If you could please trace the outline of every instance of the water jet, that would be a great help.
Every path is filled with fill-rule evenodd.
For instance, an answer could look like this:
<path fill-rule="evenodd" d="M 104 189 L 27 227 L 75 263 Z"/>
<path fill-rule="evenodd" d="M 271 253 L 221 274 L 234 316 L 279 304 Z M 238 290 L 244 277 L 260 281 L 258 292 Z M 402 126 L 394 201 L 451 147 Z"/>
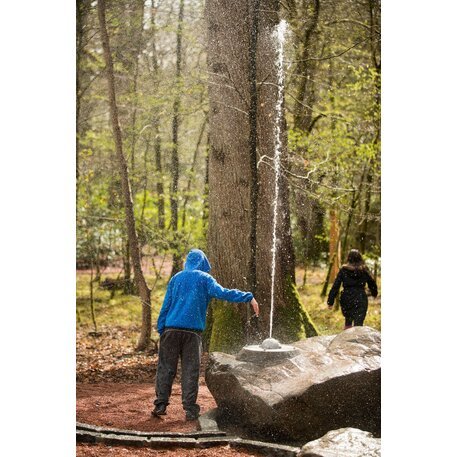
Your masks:
<path fill-rule="evenodd" d="M 275 109 L 274 153 L 273 161 L 274 167 L 274 184 L 273 217 L 272 240 L 271 279 L 269 337 L 264 340 L 260 345 L 250 345 L 243 347 L 237 357 L 238 360 L 248 361 L 258 363 L 274 362 L 297 355 L 298 351 L 292 346 L 282 344 L 277 340 L 272 337 L 273 329 L 273 319 L 276 272 L 276 259 L 278 240 L 277 226 L 278 216 L 279 190 L 279 184 L 281 171 L 282 133 L 284 89 L 285 74 L 284 73 L 284 46 L 287 26 L 286 21 L 281 20 L 274 29 L 272 37 L 275 43 L 276 49 L 276 59 L 275 63 L 278 71 L 277 99 Z"/>

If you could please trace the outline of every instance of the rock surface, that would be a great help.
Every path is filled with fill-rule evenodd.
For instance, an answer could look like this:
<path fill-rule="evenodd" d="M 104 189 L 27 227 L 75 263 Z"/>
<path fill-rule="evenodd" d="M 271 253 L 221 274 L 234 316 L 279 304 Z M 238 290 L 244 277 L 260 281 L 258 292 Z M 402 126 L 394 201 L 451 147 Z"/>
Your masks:
<path fill-rule="evenodd" d="M 211 354 L 206 372 L 206 383 L 218 406 L 220 415 L 240 424 L 253 434 L 267 438 L 308 441 L 317 439 L 329 431 L 347 427 L 355 427 L 380 435 L 380 381 L 381 377 L 380 356 L 381 337 L 378 331 L 368 327 L 354 327 L 334 336 L 319 336 L 300 341 L 293 345 L 298 351 L 294 357 L 277 361 L 268 365 L 239 360 L 235 356 L 216 352 Z"/>
<path fill-rule="evenodd" d="M 372 434 L 355 428 L 342 428 L 344 429 L 334 430 L 329 432 L 321 438 L 310 442 L 303 446 L 297 457 L 381 457 L 381 438 L 374 438 Z"/>

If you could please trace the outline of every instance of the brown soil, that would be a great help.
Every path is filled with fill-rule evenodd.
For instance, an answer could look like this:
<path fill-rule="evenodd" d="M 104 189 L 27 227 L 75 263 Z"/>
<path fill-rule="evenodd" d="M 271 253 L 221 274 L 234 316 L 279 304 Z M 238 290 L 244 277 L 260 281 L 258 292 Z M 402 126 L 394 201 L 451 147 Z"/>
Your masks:
<path fill-rule="evenodd" d="M 147 457 L 151 456 L 172 457 L 234 457 L 239 456 L 260 457 L 261 454 L 231 448 L 228 446 L 220 446 L 204 449 L 182 449 L 156 450 L 145 448 L 122 447 L 118 446 L 114 447 L 107 446 L 102 444 L 98 445 L 78 444 L 76 455 L 78 457 L 104 457 L 108 456 L 125 457 Z"/>
<path fill-rule="evenodd" d="M 102 426 L 143 431 L 159 431 L 190 432 L 196 430 L 197 421 L 187 422 L 181 403 L 181 389 L 179 385 L 174 385 L 166 415 L 159 418 L 151 417 L 152 403 L 154 399 L 154 384 L 111 383 L 83 384 L 77 383 L 77 421 Z M 210 409 L 215 408 L 216 404 L 206 385 L 201 382 L 198 399 L 202 414 Z"/>

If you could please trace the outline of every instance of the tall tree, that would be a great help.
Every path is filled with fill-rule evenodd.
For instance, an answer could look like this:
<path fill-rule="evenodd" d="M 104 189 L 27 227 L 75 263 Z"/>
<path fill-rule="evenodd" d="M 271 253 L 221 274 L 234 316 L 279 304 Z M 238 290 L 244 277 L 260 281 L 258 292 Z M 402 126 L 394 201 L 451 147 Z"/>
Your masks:
<path fill-rule="evenodd" d="M 253 294 L 256 294 L 257 284 L 257 235 L 258 205 L 259 185 L 257 159 L 258 134 L 257 131 L 257 118 L 258 112 L 257 108 L 258 102 L 257 77 L 257 45 L 259 21 L 259 14 L 260 0 L 254 0 L 249 2 L 251 10 L 250 15 L 251 23 L 250 27 L 249 48 L 249 81 L 250 85 L 249 90 L 249 145 L 250 163 L 251 179 L 250 202 L 251 219 L 250 236 L 249 282 L 249 286 Z"/>
<path fill-rule="evenodd" d="M 130 70 L 133 73 L 130 90 L 132 99 L 130 147 L 131 173 L 135 176 L 135 167 L 136 149 L 138 138 L 137 124 L 138 110 L 138 84 L 140 72 L 140 57 L 143 46 L 143 32 L 144 22 L 145 4 L 144 0 L 135 0 L 133 3 L 131 16 L 133 17 L 130 35 L 133 43 L 131 49 L 132 55 L 130 59 L 132 63 Z"/>
<path fill-rule="evenodd" d="M 143 274 L 141 263 L 141 254 L 136 230 L 133 203 L 127 162 L 123 150 L 123 145 L 122 134 L 119 122 L 118 109 L 116 100 L 116 96 L 113 61 L 110 48 L 109 37 L 106 22 L 106 7 L 105 0 L 98 0 L 98 15 L 103 52 L 106 66 L 105 72 L 106 76 L 110 111 L 110 115 L 116 152 L 119 168 L 125 212 L 125 221 L 127 230 L 130 253 L 133 262 L 134 280 L 137 287 L 142 304 L 142 324 L 140 337 L 137 346 L 137 350 L 144 350 L 148 345 L 150 341 L 151 331 L 151 309 L 150 290 Z"/>
<path fill-rule="evenodd" d="M 208 51 L 210 114 L 209 201 L 210 212 L 208 246 L 216 277 L 227 287 L 249 288 L 252 212 L 250 200 L 252 182 L 251 169 L 247 166 L 251 161 L 249 111 L 251 106 L 252 70 L 248 52 L 253 21 L 252 13 L 258 11 L 257 55 L 256 60 L 257 112 L 257 159 L 263 158 L 258 169 L 259 180 L 256 254 L 257 298 L 263 304 L 259 327 L 261 337 L 268 336 L 271 292 L 273 221 L 272 199 L 274 194 L 275 177 L 271 167 L 275 145 L 275 109 L 278 97 L 278 76 L 276 45 L 273 36 L 274 30 L 279 21 L 279 1 L 263 0 L 258 10 L 249 2 L 237 1 L 208 0 L 206 14 L 208 25 Z M 273 289 L 275 306 L 272 335 L 284 341 L 296 340 L 305 334 L 309 336 L 317 334 L 315 327 L 302 307 L 295 289 L 294 258 L 291 236 L 288 188 L 282 175 L 279 182 L 279 200 L 277 234 L 279 238 L 276 268 L 276 279 Z M 248 324 L 245 308 L 238 309 L 232 305 L 215 305 L 212 311 L 213 316 L 211 342 L 211 350 L 236 350 L 246 342 L 244 328 Z M 282 166 L 287 168 L 286 137 L 286 123 L 282 115 Z"/>
<path fill-rule="evenodd" d="M 286 6 L 287 16 L 293 36 L 292 42 L 294 62 L 292 74 L 289 79 L 288 90 L 291 94 L 292 115 L 291 120 L 291 130 L 303 132 L 308 136 L 323 115 L 315 113 L 314 106 L 317 97 L 315 79 L 318 63 L 312 56 L 317 54 L 319 41 L 320 0 L 304 0 L 300 3 L 293 0 L 286 0 Z M 322 234 L 322 215 L 325 211 L 318 200 L 305 192 L 298 192 L 293 189 L 292 196 L 295 203 L 294 208 L 298 221 L 298 227 L 303 243 L 303 258 L 305 270 L 304 279 L 306 275 L 306 270 L 312 260 L 316 260 L 316 251 L 320 252 L 320 245 L 315 236 Z M 308 170 L 306 164 L 309 164 L 307 148 L 301 148 L 295 152 L 297 160 L 291 160 L 290 169 L 297 173 Z M 316 187 L 306 181 L 302 184 L 307 190 Z"/>
<path fill-rule="evenodd" d="M 83 69 L 82 61 L 83 61 L 84 48 L 87 40 L 87 23 L 90 12 L 90 0 L 78 0 L 76 7 L 76 87 L 76 208 L 78 212 L 78 203 L 80 172 L 80 162 L 81 140 L 88 127 L 86 123 L 81 123 L 81 104 L 84 91 L 90 83 L 86 81 L 86 85 L 83 85 L 83 80 L 87 78 L 86 73 Z"/>
<path fill-rule="evenodd" d="M 162 163 L 162 151 L 161 147 L 162 143 L 160 131 L 160 114 L 159 103 L 154 103 L 152 110 L 152 121 L 151 119 L 154 139 L 154 150 L 156 174 L 156 186 L 158 210 L 158 226 L 159 230 L 164 230 L 165 226 L 165 212 L 164 189 Z M 152 73 L 153 88 L 157 92 L 160 84 L 159 65 L 157 49 L 157 29 L 156 18 L 158 10 L 157 0 L 152 0 L 150 13 L 151 33 Z"/>
<path fill-rule="evenodd" d="M 180 117 L 181 95 L 181 88 L 182 82 L 181 77 L 182 55 L 182 39 L 184 8 L 184 0 L 180 0 L 179 7 L 177 32 L 176 33 L 176 62 L 175 85 L 176 94 L 173 105 L 172 130 L 172 143 L 171 166 L 171 171 L 172 179 L 170 197 L 171 219 L 170 224 L 176 240 L 178 233 L 178 194 L 179 172 L 179 155 L 178 151 L 179 129 Z M 181 268 L 181 256 L 178 251 L 179 247 L 175 241 L 173 244 L 173 255 L 172 276 L 178 272 Z"/>

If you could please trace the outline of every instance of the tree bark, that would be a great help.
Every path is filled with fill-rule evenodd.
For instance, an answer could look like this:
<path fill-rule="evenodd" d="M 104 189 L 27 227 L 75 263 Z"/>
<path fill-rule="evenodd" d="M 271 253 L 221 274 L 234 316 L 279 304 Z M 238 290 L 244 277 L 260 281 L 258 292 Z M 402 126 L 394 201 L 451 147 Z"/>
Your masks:
<path fill-rule="evenodd" d="M 205 155 L 205 180 L 203 200 L 203 210 L 202 214 L 203 224 L 203 233 L 205 240 L 207 237 L 209 210 L 208 196 L 209 192 L 209 162 L 210 140 L 210 136 L 208 131 L 206 142 Z"/>
<path fill-rule="evenodd" d="M 103 51 L 106 67 L 105 72 L 107 81 L 110 110 L 114 141 L 120 174 L 124 204 L 125 216 L 125 221 L 127 230 L 129 247 L 133 265 L 135 283 L 137 287 L 142 304 L 142 325 L 140 337 L 137 346 L 137 350 L 143 350 L 149 345 L 151 334 L 151 314 L 150 291 L 143 274 L 141 263 L 141 256 L 135 224 L 133 204 L 127 163 L 123 151 L 122 134 L 119 122 L 115 88 L 114 72 L 108 33 L 106 25 L 106 9 L 105 0 L 98 0 L 98 14 Z"/>
<path fill-rule="evenodd" d="M 172 132 L 171 172 L 172 178 L 170 198 L 171 222 L 170 220 L 171 229 L 174 234 L 174 241 L 172 242 L 173 258 L 173 262 L 171 276 L 177 273 L 181 268 L 181 256 L 178 251 L 180 247 L 176 241 L 178 233 L 178 194 L 179 172 L 179 161 L 178 146 L 179 132 L 180 114 L 181 96 L 180 92 L 181 80 L 182 50 L 182 36 L 184 9 L 184 0 L 180 0 L 178 18 L 178 26 L 176 36 L 176 62 L 175 87 L 177 91 L 173 105 Z"/>
<path fill-rule="evenodd" d="M 257 257 L 257 226 L 259 185 L 257 165 L 257 105 L 258 101 L 257 84 L 257 46 L 259 19 L 259 12 L 260 0 L 254 0 L 250 2 L 251 10 L 251 25 L 249 45 L 249 92 L 250 97 L 249 110 L 249 146 L 250 162 L 251 180 L 250 203 L 251 218 L 250 237 L 249 283 L 250 289 L 255 296 L 257 285 L 257 271 L 256 267 Z M 246 312 L 249 313 L 249 308 Z"/>
<path fill-rule="evenodd" d="M 206 114 L 200 130 L 192 161 L 183 202 L 182 207 L 181 227 L 184 229 L 186 224 L 187 206 L 190 196 L 191 188 L 194 177 L 194 174 L 198 158 L 198 154 L 207 122 L 208 122 L 208 118 L 207 114 Z"/>
<path fill-rule="evenodd" d="M 94 299 L 93 294 L 93 285 L 94 281 L 93 274 L 93 261 L 91 258 L 90 278 L 90 305 L 92 322 L 94 327 L 94 332 L 96 333 L 98 332 L 97 327 L 97 325 L 95 313 Z"/>
<path fill-rule="evenodd" d="M 312 107 L 315 101 L 315 97 L 312 80 L 316 70 L 316 61 L 309 60 L 310 52 L 313 48 L 320 12 L 320 0 L 303 1 L 301 14 L 291 21 L 294 26 L 296 37 L 295 43 L 296 51 L 295 55 L 297 62 L 294 72 L 294 84 L 296 88 L 295 101 L 293 112 L 293 121 L 294 127 L 309 132 L 313 122 L 312 116 L 313 112 Z M 308 18 L 308 4 L 312 4 L 311 13 Z M 305 22 L 307 26 L 303 28 L 303 18 L 307 18 Z"/>
<path fill-rule="evenodd" d="M 218 0 L 207 0 L 206 13 L 208 28 L 208 52 L 210 116 L 209 197 L 210 216 L 209 220 L 208 247 L 215 277 L 226 287 L 234 287 L 246 290 L 250 289 L 251 231 L 253 216 L 251 202 L 252 188 L 251 159 L 249 111 L 251 90 L 249 49 L 253 8 L 251 3 L 240 0 L 229 2 Z M 274 116 L 278 90 L 278 71 L 276 65 L 276 46 L 272 33 L 279 20 L 278 16 L 279 2 L 272 0 L 264 0 L 259 7 L 256 66 L 257 93 L 257 159 L 262 156 L 269 157 L 258 168 L 259 189 L 257 202 L 256 263 L 257 288 L 256 297 L 262 305 L 258 326 L 261 338 L 268 336 L 270 310 L 273 212 L 272 200 L 274 193 L 274 173 L 269 165 L 274 155 Z M 301 306 L 295 286 L 294 261 L 291 234 L 288 190 L 284 177 L 280 177 L 280 185 L 277 233 L 279 237 L 276 270 L 277 274 L 274 288 L 275 306 L 273 324 L 273 336 L 285 342 L 300 339 L 305 333 L 309 336 L 318 333 Z M 235 351 L 247 342 L 245 329 L 248 322 L 245 303 L 241 306 L 215 304 L 212 309 L 213 327 L 210 346 L 212 350 Z M 282 124 L 283 166 L 287 166 L 286 135 L 285 120 Z"/>
<path fill-rule="evenodd" d="M 83 53 L 84 46 L 87 33 L 85 29 L 90 10 L 90 1 L 86 0 L 78 0 L 76 7 L 76 83 L 76 211 L 78 215 L 78 202 L 80 182 L 80 160 L 81 140 L 88 126 L 81 124 L 81 110 L 82 94 L 84 90 L 83 85 L 84 73 L 82 69 Z"/>
<path fill-rule="evenodd" d="M 340 231 L 338 213 L 335 208 L 330 208 L 330 222 L 329 245 L 329 258 L 334 259 L 330 273 L 329 281 L 332 282 L 334 281 L 338 273 L 341 263 Z"/>
<path fill-rule="evenodd" d="M 155 163 L 157 178 L 156 189 L 157 193 L 158 217 L 158 227 L 161 231 L 165 229 L 165 211 L 164 190 L 162 165 L 161 144 L 159 106 L 154 106 L 152 113 L 152 125 L 154 137 L 154 145 Z M 157 53 L 156 38 L 157 27 L 156 23 L 157 5 L 155 0 L 152 0 L 151 5 L 151 35 L 152 57 L 152 74 L 154 87 L 158 90 L 159 82 L 159 66 Z"/>
<path fill-rule="evenodd" d="M 143 43 L 143 28 L 145 7 L 144 0 L 135 0 L 134 5 L 134 17 L 131 35 L 134 41 L 134 45 L 132 49 L 133 54 L 131 59 L 133 62 L 133 77 L 131 90 L 131 94 L 133 98 L 133 108 L 131 118 L 131 135 L 130 148 L 131 170 L 131 174 L 134 179 L 135 175 L 136 144 L 138 137 L 136 129 L 138 105 L 138 80 L 140 72 L 140 55 Z M 136 189 L 136 185 L 132 187 Z M 133 191 L 133 195 L 135 195 L 135 191 Z"/>

